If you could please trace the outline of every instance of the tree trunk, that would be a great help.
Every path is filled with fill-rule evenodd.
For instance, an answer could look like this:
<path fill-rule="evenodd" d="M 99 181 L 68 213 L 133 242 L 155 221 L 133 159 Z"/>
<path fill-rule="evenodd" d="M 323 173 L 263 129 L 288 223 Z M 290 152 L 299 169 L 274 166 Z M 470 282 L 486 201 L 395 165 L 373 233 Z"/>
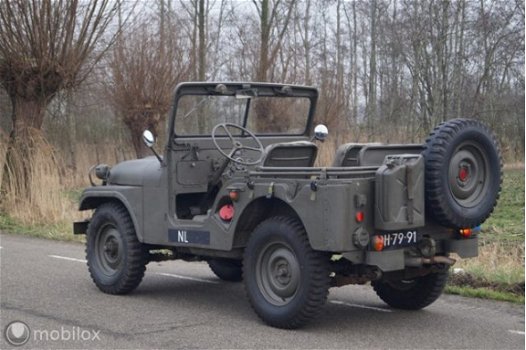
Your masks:
<path fill-rule="evenodd" d="M 260 40 L 259 63 L 256 74 L 256 82 L 263 82 L 267 81 L 268 70 L 269 66 L 268 59 L 269 61 L 270 22 L 269 24 L 269 0 L 261 0 L 260 21 Z M 269 112 L 264 103 L 257 103 L 255 106 L 256 118 L 255 122 L 256 128 L 255 132 L 261 132 L 265 131 L 270 123 L 269 116 L 270 118 Z"/>
<path fill-rule="evenodd" d="M 47 100 L 26 100 L 11 95 L 11 100 L 13 108 L 12 117 L 13 127 L 10 135 L 4 168 L 0 192 L 3 194 L 8 193 L 15 197 L 13 198 L 28 199 L 31 197 L 31 183 L 33 164 L 33 155 L 35 148 L 42 144 L 44 139 L 41 130 L 47 104 Z"/>
<path fill-rule="evenodd" d="M 198 20 L 198 77 L 197 77 L 199 81 L 206 81 L 206 45 L 205 12 L 205 0 L 199 0 L 198 9 L 197 22 Z M 206 133 L 208 129 L 206 116 L 203 109 L 200 105 L 198 116 L 198 125 L 199 133 L 202 134 Z"/>
<path fill-rule="evenodd" d="M 367 108 L 367 125 L 368 133 L 370 137 L 374 135 L 373 128 L 374 122 L 376 118 L 376 109 L 377 93 L 376 89 L 377 81 L 376 53 L 377 35 L 376 17 L 377 15 L 377 4 L 376 0 L 372 0 L 370 4 L 371 8 L 370 10 L 371 12 L 370 16 L 371 24 L 370 33 L 371 39 L 370 58 L 369 62 L 370 66 L 369 73 L 369 98 Z"/>
<path fill-rule="evenodd" d="M 69 160 L 68 165 L 73 171 L 77 171 L 76 154 L 77 135 L 76 128 L 76 118 L 73 112 L 72 108 L 73 98 L 69 90 L 65 95 L 65 112 L 67 120 L 67 135 L 65 135 L 69 156 Z"/>
<path fill-rule="evenodd" d="M 306 5 L 304 21 L 304 32 L 305 30 L 303 44 L 305 52 L 305 85 L 312 85 L 311 74 L 311 53 L 310 32 L 309 34 L 310 26 L 310 12 L 311 0 L 306 1 Z"/>
<path fill-rule="evenodd" d="M 262 0 L 261 3 L 260 26 L 260 42 L 259 63 L 256 78 L 257 82 L 263 82 L 267 81 L 268 68 L 270 32 L 269 13 L 269 0 Z"/>
<path fill-rule="evenodd" d="M 355 0 L 352 4 L 353 18 L 353 31 L 352 38 L 353 36 L 352 42 L 353 40 L 352 48 L 353 46 L 352 53 L 352 59 L 353 65 L 352 69 L 353 89 L 353 98 L 352 115 L 355 126 L 358 121 L 358 63 L 357 48 L 358 44 L 357 33 L 358 30 L 356 16 L 356 4 Z"/>
<path fill-rule="evenodd" d="M 43 99 L 35 100 L 27 100 L 17 97 L 12 97 L 11 101 L 13 105 L 13 112 L 12 116 L 13 124 L 11 139 L 18 134 L 23 135 L 26 129 L 35 129 L 40 130 L 42 126 L 46 108 L 47 106 L 47 100 Z"/>

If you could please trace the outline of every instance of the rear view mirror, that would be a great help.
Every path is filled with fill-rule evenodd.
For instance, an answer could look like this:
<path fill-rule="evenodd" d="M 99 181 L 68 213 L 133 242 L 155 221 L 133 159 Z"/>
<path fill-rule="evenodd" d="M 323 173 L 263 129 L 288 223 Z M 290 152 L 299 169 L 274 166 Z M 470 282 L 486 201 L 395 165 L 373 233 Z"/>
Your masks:
<path fill-rule="evenodd" d="M 321 124 L 320 124 L 316 126 L 314 130 L 314 138 L 318 140 L 323 142 L 326 138 L 328 135 L 328 129 L 325 125 Z"/>
<path fill-rule="evenodd" d="M 142 137 L 143 141 L 148 148 L 152 148 L 155 142 L 155 138 L 152 132 L 148 130 L 145 130 L 142 135 Z"/>

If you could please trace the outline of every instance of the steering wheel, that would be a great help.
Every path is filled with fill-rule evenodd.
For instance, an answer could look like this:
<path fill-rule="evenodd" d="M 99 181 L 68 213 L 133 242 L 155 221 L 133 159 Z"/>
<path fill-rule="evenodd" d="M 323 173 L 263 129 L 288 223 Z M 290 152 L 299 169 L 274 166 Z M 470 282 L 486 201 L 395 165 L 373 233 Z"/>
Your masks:
<path fill-rule="evenodd" d="M 261 162 L 263 158 L 264 152 L 264 148 L 262 144 L 258 138 L 251 132 L 245 128 L 236 124 L 228 123 L 221 123 L 216 125 L 213 129 L 211 134 L 214 145 L 220 153 L 228 159 L 236 163 L 249 166 L 250 165 L 255 165 Z M 235 139 L 234 137 L 228 129 L 229 127 L 232 128 L 237 129 L 244 133 L 248 134 L 256 143 L 258 147 L 251 147 L 243 145 L 240 141 Z M 217 133 L 219 129 L 223 129 L 229 138 L 232 143 L 232 147 L 230 152 L 226 153 L 219 145 L 217 140 L 218 136 Z M 241 158 L 235 158 L 234 155 L 239 151 L 243 149 L 253 151 L 259 153 L 259 158 L 255 161 L 247 161 Z"/>

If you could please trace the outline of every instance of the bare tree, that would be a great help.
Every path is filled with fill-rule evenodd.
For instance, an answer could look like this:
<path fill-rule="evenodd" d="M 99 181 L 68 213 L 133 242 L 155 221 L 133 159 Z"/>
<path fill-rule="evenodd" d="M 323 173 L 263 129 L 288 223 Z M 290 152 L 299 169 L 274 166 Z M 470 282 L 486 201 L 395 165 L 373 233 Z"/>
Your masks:
<path fill-rule="evenodd" d="M 220 52 L 223 48 L 222 35 L 226 5 L 226 0 L 179 0 L 178 5 L 182 11 L 176 11 L 174 16 L 179 22 L 189 40 L 191 63 L 191 79 L 199 81 L 214 80 L 224 63 L 229 59 L 221 55 Z M 207 120 L 204 113 L 198 113 L 198 129 L 202 132 L 208 130 Z M 211 16 L 212 12 L 216 16 Z"/>
<path fill-rule="evenodd" d="M 271 68 L 277 60 L 279 52 L 282 47 L 284 37 L 293 13 L 295 0 L 290 0 L 284 3 L 280 0 L 272 2 L 269 0 L 252 0 L 258 13 L 259 23 L 259 59 L 255 75 L 255 79 L 261 82 L 268 81 L 271 72 Z M 268 119 L 272 114 L 267 110 L 264 104 L 256 104 L 255 108 L 257 115 L 256 124 L 259 132 L 264 130 L 274 122 Z"/>
<path fill-rule="evenodd" d="M 32 143 L 39 138 L 47 106 L 58 92 L 75 86 L 83 81 L 112 42 L 113 37 L 102 38 L 117 12 L 116 4 L 109 0 L 97 0 L 86 2 L 75 0 L 44 0 L 38 1 L 12 0 L 0 2 L 0 84 L 5 88 L 12 104 L 10 145 L 7 153 L 6 168 L 10 170 L 5 173 L 4 180 L 8 177 L 17 177 L 18 181 L 26 184 L 21 191 L 27 191 L 31 172 L 30 155 Z M 15 160 L 15 152 L 19 159 Z"/>
<path fill-rule="evenodd" d="M 369 73 L 368 91 L 367 118 L 367 124 L 368 132 L 371 136 L 374 121 L 377 117 L 377 63 L 376 65 L 377 59 L 377 17 L 378 9 L 377 0 L 371 0 L 370 5 L 370 38 L 371 42 L 370 46 Z"/>
<path fill-rule="evenodd" d="M 285 2 L 278 0 L 272 2 L 269 0 L 252 0 L 258 13 L 260 27 L 259 50 L 259 62 L 255 76 L 257 81 L 267 81 L 269 78 L 269 71 L 271 67 L 275 62 L 277 58 L 283 42 L 284 36 L 288 28 L 293 11 L 295 0 L 289 0 Z"/>
<path fill-rule="evenodd" d="M 171 35 L 165 37 L 164 42 L 160 41 L 161 36 L 148 31 L 146 23 L 140 29 L 119 41 L 115 46 L 109 64 L 112 78 L 107 87 L 108 94 L 117 114 L 130 131 L 132 141 L 137 157 L 142 157 L 148 154 L 141 140 L 141 133 L 146 129 L 150 129 L 156 136 L 159 131 L 159 125 L 170 108 L 175 85 L 182 80 L 187 78 L 189 69 L 189 62 L 185 61 L 184 51 L 181 47 L 176 33 L 171 27 L 169 31 Z"/>

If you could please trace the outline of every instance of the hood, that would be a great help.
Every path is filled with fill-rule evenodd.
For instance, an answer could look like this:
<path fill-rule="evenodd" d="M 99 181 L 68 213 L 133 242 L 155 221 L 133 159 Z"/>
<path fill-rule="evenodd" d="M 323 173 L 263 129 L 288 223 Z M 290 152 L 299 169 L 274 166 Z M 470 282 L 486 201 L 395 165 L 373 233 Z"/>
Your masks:
<path fill-rule="evenodd" d="M 142 186 L 147 182 L 150 183 L 153 177 L 160 177 L 160 161 L 154 156 L 141 159 L 126 161 L 120 163 L 111 168 L 109 177 L 108 184 L 113 185 Z"/>

